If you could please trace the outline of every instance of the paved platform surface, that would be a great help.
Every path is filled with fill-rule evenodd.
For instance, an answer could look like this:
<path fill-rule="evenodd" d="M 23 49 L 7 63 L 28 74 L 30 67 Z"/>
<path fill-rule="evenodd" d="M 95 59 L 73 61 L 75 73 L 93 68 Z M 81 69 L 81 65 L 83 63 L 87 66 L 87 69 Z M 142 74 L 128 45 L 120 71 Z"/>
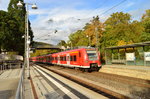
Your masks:
<path fill-rule="evenodd" d="M 41 66 L 35 65 L 37 66 L 31 67 L 31 75 L 36 92 L 39 99 L 108 99 L 108 98 L 91 90 L 80 85 L 61 76 L 50 71 L 40 67 Z M 44 75 L 44 79 L 43 77 Z"/>
<path fill-rule="evenodd" d="M 103 65 L 99 72 L 102 72 L 116 74 L 126 76 L 128 76 L 138 78 L 150 80 L 150 66 L 135 66 L 121 65 L 114 64 L 112 65 Z"/>
<path fill-rule="evenodd" d="M 25 69 L 25 73 L 24 84 L 24 97 L 23 95 L 24 99 L 34 99 L 33 92 L 32 91 L 32 87 L 30 81 L 27 77 L 27 73 L 28 71 L 29 70 Z"/>
<path fill-rule="evenodd" d="M 0 76 L 0 99 L 14 99 L 15 98 L 15 94 L 17 89 L 19 80 L 20 78 L 21 73 L 20 70 L 22 69 L 11 69 L 9 70 L 5 70 Z"/>
<path fill-rule="evenodd" d="M 117 65 L 113 64 L 111 65 L 104 65 L 102 66 L 108 67 L 121 68 L 126 69 L 139 70 L 150 71 L 150 66 L 144 66 L 130 65 L 119 65 L 115 64 Z"/>

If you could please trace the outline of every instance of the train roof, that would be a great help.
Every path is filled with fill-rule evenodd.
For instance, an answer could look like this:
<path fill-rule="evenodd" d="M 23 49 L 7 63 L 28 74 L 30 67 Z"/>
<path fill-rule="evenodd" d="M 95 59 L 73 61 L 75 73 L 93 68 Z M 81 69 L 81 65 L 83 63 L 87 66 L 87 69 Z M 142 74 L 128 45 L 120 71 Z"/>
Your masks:
<path fill-rule="evenodd" d="M 56 54 L 65 53 L 74 51 L 85 50 L 83 49 L 88 50 L 96 50 L 96 48 L 90 48 L 92 47 L 88 48 L 81 48 L 68 50 L 62 51 L 63 52 L 53 53 Z"/>
<path fill-rule="evenodd" d="M 59 54 L 64 53 L 62 54 L 74 51 L 85 50 L 96 50 L 96 48 L 90 47 L 81 47 L 83 48 L 79 47 L 79 48 L 75 48 L 73 49 L 67 50 L 60 52 L 50 54 L 38 56 L 34 56 L 37 57 L 41 57 L 46 56 Z"/>

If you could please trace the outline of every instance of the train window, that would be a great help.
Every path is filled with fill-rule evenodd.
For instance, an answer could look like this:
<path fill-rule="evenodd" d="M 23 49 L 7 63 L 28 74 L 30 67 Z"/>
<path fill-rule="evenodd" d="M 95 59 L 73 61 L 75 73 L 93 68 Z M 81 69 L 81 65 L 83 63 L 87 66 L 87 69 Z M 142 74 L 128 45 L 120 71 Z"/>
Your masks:
<path fill-rule="evenodd" d="M 63 57 L 60 57 L 60 60 L 63 61 Z"/>
<path fill-rule="evenodd" d="M 60 61 L 62 61 L 62 57 L 60 57 Z"/>
<path fill-rule="evenodd" d="M 76 55 L 72 56 L 74 57 L 74 61 L 76 61 Z"/>
<path fill-rule="evenodd" d="M 97 52 L 95 50 L 89 51 L 87 49 L 87 54 L 89 58 L 89 60 L 97 60 L 98 56 L 97 57 Z"/>
<path fill-rule="evenodd" d="M 73 61 L 73 57 L 71 55 L 70 57 L 70 61 Z"/>
<path fill-rule="evenodd" d="M 57 59 L 57 57 L 55 57 L 55 62 Z"/>
<path fill-rule="evenodd" d="M 66 61 L 66 57 L 65 56 L 63 57 L 64 61 Z"/>

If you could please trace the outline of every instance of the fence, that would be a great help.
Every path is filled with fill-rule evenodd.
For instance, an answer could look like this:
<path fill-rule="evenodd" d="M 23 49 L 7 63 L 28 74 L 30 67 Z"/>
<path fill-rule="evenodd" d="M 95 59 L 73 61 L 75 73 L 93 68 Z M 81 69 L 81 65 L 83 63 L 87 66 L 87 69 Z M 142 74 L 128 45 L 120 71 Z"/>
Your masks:
<path fill-rule="evenodd" d="M 150 66 L 150 42 L 145 42 L 141 43 L 137 43 L 128 45 L 120 46 L 109 47 L 105 49 L 106 64 L 117 64 L 132 65 L 148 66 Z"/>
<path fill-rule="evenodd" d="M 25 66 L 23 64 L 23 67 L 21 71 L 21 75 L 18 86 L 16 93 L 15 99 L 23 99 L 24 89 L 23 85 L 24 87 L 24 78 L 25 70 Z"/>

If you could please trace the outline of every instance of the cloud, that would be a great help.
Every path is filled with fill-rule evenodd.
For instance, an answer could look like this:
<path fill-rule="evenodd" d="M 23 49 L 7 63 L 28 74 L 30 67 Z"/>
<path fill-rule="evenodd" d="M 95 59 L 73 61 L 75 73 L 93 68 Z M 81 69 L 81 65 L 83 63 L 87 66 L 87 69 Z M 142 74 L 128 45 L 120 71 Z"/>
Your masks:
<path fill-rule="evenodd" d="M 54 9 L 50 9 L 44 10 L 46 9 L 37 10 L 37 12 L 29 12 L 32 14 L 36 14 L 38 17 L 31 22 L 32 24 L 32 28 L 34 32 L 35 38 L 35 39 L 43 35 L 49 34 L 55 35 L 55 38 L 52 37 L 52 40 L 50 36 L 49 38 L 51 39 L 51 43 L 56 44 L 61 40 L 63 40 L 67 41 L 69 35 L 77 30 L 82 29 L 85 25 L 85 24 L 91 20 L 93 16 L 96 16 L 98 12 L 102 12 L 104 10 L 102 9 L 98 9 L 93 13 L 88 13 L 93 11 L 91 10 L 84 10 L 68 9 L 56 8 Z M 54 33 L 55 28 L 57 30 L 59 31 L 55 34 Z M 101 17 L 101 19 L 105 20 L 105 17 Z M 50 41 L 46 41 L 44 42 L 48 42 Z M 46 37 L 47 36 L 43 37 L 46 38 Z M 40 41 L 39 39 L 38 41 Z"/>
<path fill-rule="evenodd" d="M 28 3 L 32 3 L 36 2 L 38 9 L 36 10 L 29 9 L 29 17 L 34 34 L 35 37 L 34 40 L 39 41 L 47 42 L 48 43 L 57 44 L 60 40 L 64 40 L 67 41 L 69 35 L 79 29 L 82 29 L 85 25 L 85 24 L 91 20 L 92 20 L 92 17 L 95 16 L 100 15 L 100 21 L 104 22 L 110 15 L 111 14 L 119 11 L 120 13 L 121 11 L 130 13 L 134 18 L 134 19 L 138 19 L 142 14 L 144 11 L 143 9 L 138 11 L 136 7 L 143 8 L 149 8 L 149 3 L 146 3 L 142 0 L 128 0 L 122 4 L 112 9 L 106 13 L 102 15 L 101 14 L 109 9 L 119 1 L 115 0 L 109 0 L 109 2 L 100 2 L 100 0 L 53 0 L 23 0 Z M 0 9 L 3 10 L 7 11 L 8 4 L 10 0 L 0 0 Z M 58 31 L 55 35 L 54 32 L 57 28 Z M 51 36 L 46 36 L 49 34 L 51 34 Z M 102 7 L 98 5 L 103 5 L 103 7 Z M 45 36 L 43 38 L 43 35 L 47 35 Z M 36 39 L 40 37 L 42 38 L 38 39 Z"/>

